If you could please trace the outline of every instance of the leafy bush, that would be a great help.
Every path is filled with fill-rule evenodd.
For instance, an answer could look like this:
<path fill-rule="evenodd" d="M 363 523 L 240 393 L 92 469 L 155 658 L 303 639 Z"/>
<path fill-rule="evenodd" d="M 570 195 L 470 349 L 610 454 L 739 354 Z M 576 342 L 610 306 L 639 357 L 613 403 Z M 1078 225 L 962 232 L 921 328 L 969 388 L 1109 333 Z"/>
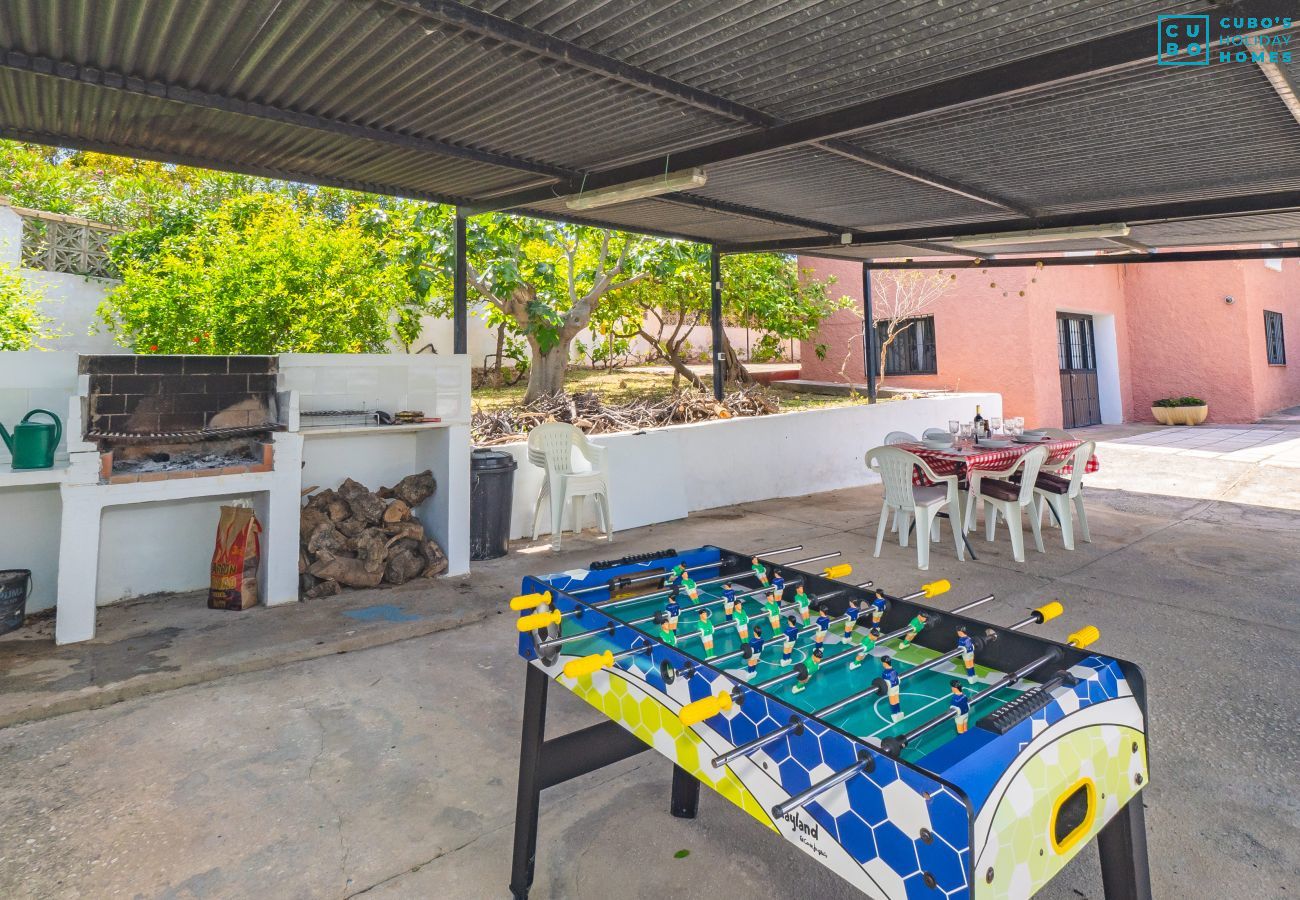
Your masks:
<path fill-rule="evenodd" d="M 1152 403 L 1152 407 L 1167 408 L 1190 407 L 1207 405 L 1205 401 L 1199 398 L 1189 396 L 1158 399 Z"/>
<path fill-rule="evenodd" d="M 43 300 L 41 293 L 29 285 L 12 267 L 0 265 L 0 351 L 13 351 L 41 349 L 40 340 L 58 334 L 51 326 L 53 321 L 39 311 L 38 306 Z"/>

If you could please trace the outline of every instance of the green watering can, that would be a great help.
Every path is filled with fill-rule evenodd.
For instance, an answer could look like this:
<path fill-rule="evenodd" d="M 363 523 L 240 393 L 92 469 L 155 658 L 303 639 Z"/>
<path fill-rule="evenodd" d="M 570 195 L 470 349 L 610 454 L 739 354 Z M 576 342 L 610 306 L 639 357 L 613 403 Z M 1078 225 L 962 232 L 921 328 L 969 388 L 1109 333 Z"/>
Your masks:
<path fill-rule="evenodd" d="M 0 435 L 12 456 L 12 469 L 17 470 L 51 468 L 54 462 L 54 454 L 62 434 L 61 420 L 54 413 L 43 409 L 34 409 L 27 413 L 19 424 L 14 427 L 12 435 L 0 424 Z M 53 422 L 32 422 L 28 420 L 39 414 L 47 415 Z"/>

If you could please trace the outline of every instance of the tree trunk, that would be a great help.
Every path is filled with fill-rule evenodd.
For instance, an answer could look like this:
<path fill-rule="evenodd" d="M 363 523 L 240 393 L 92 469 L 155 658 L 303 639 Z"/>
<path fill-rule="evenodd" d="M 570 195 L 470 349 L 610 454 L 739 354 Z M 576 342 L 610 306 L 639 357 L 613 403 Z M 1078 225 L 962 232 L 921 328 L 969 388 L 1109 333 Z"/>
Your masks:
<path fill-rule="evenodd" d="M 503 321 L 497 328 L 494 371 L 499 384 L 502 374 L 504 341 L 506 324 Z"/>
<path fill-rule="evenodd" d="M 561 337 L 557 343 L 544 353 L 530 335 L 529 342 L 532 352 L 532 357 L 528 372 L 528 382 L 524 400 L 525 405 L 545 396 L 552 395 L 563 391 L 571 344 L 573 336 Z"/>
<path fill-rule="evenodd" d="M 742 363 L 724 330 L 723 337 L 723 345 L 726 356 L 726 370 L 724 374 L 724 381 L 731 380 L 743 385 L 751 385 L 755 383 L 752 376 Z"/>

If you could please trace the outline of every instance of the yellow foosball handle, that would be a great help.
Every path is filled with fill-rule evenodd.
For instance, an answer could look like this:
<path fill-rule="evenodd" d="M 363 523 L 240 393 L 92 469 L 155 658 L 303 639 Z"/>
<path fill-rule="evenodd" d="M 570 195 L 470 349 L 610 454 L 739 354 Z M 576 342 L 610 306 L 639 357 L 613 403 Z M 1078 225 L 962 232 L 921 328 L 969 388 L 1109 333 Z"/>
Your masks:
<path fill-rule="evenodd" d="M 1067 639 L 1067 643 L 1077 648 L 1082 649 L 1092 644 L 1100 638 L 1100 631 L 1094 626 L 1089 625 L 1071 634 Z"/>
<path fill-rule="evenodd" d="M 590 675 L 614 663 L 613 652 L 608 650 L 603 653 L 595 654 L 572 660 L 566 663 L 563 669 L 563 674 L 570 678 L 577 678 Z"/>
<path fill-rule="evenodd" d="M 942 579 L 937 581 L 926 584 L 922 586 L 922 590 L 926 598 L 932 598 L 949 591 L 951 587 L 950 582 L 946 579 Z"/>
<path fill-rule="evenodd" d="M 842 578 L 852 574 L 853 570 L 851 564 L 843 563 L 825 568 L 822 573 L 824 578 L 835 579 Z"/>
<path fill-rule="evenodd" d="M 515 611 L 522 611 L 535 608 L 541 605 L 550 603 L 552 594 L 548 591 L 543 593 L 532 593 L 515 596 L 509 602 L 510 608 Z"/>
<path fill-rule="evenodd" d="M 1033 610 L 1036 615 L 1039 616 L 1040 624 L 1051 620 L 1061 615 L 1064 610 L 1063 605 L 1058 601 L 1052 601 Z"/>
<path fill-rule="evenodd" d="M 733 700 L 729 692 L 721 692 L 716 695 L 699 700 L 684 706 L 679 713 L 679 719 L 684 726 L 691 726 L 707 719 L 731 708 L 733 704 Z"/>
<path fill-rule="evenodd" d="M 552 624 L 558 625 L 562 620 L 562 613 L 557 610 L 555 611 L 536 613 L 520 617 L 517 621 L 517 628 L 519 632 L 526 632 L 543 628 Z"/>

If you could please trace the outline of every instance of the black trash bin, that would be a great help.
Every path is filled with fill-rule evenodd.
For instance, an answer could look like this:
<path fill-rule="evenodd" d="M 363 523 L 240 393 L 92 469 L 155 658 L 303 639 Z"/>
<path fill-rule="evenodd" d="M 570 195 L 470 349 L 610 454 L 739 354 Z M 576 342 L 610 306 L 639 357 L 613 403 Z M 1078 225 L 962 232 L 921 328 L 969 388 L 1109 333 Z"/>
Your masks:
<path fill-rule="evenodd" d="M 513 497 L 513 478 L 518 462 L 507 452 L 487 449 L 473 449 L 471 457 L 471 497 L 470 560 L 488 560 L 507 555 Z"/>
<path fill-rule="evenodd" d="M 0 635 L 16 630 L 24 624 L 26 605 L 31 586 L 32 574 L 30 570 L 22 569 L 2 569 L 0 573 Z"/>

